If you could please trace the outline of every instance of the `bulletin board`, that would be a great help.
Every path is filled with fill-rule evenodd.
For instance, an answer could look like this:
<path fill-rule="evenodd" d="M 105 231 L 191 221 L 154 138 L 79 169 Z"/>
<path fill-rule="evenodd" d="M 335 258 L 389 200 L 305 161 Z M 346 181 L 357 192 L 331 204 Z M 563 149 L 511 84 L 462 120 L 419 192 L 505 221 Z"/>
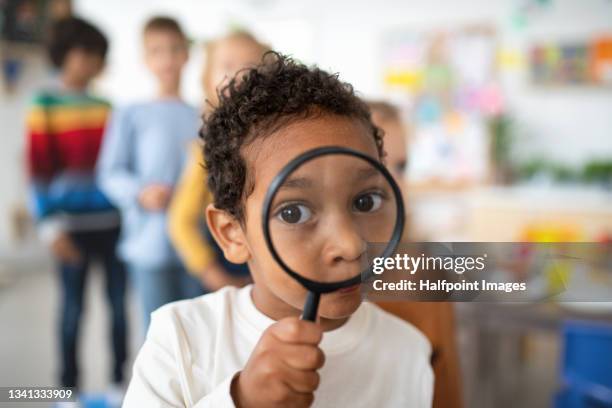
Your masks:
<path fill-rule="evenodd" d="M 532 46 L 530 52 L 531 79 L 535 85 L 542 86 L 612 86 L 612 36 L 603 36 L 587 41 L 559 42 L 538 43 Z"/>
<path fill-rule="evenodd" d="M 500 87 L 496 79 L 496 39 L 494 30 L 487 26 L 473 26 L 449 30 L 432 31 L 394 30 L 386 34 L 383 41 L 383 82 L 386 93 L 402 106 L 411 130 L 408 178 L 412 184 L 428 183 L 449 184 L 475 184 L 484 182 L 489 176 L 490 161 L 487 119 L 502 112 L 503 106 Z"/>

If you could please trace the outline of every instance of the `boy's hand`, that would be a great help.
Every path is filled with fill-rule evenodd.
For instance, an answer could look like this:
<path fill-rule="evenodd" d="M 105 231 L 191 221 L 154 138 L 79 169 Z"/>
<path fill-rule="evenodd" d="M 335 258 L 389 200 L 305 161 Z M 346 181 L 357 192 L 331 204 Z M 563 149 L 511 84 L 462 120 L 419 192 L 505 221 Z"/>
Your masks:
<path fill-rule="evenodd" d="M 236 375 L 232 383 L 231 394 L 236 406 L 240 408 L 275 407 L 309 407 L 314 400 L 314 392 L 319 384 L 319 375 L 317 371 L 324 363 L 324 354 L 318 346 L 322 338 L 323 333 L 321 327 L 316 323 L 299 320 L 296 316 L 278 321 L 267 329 L 263 334 L 250 357 L 244 369 Z"/>
<path fill-rule="evenodd" d="M 172 188 L 169 186 L 161 184 L 152 184 L 142 189 L 138 197 L 140 205 L 145 209 L 149 211 L 162 211 L 166 209 L 170 200 L 172 192 Z"/>
<path fill-rule="evenodd" d="M 82 258 L 81 254 L 79 250 L 70 237 L 67 233 L 60 233 L 51 243 L 51 250 L 55 257 L 64 263 L 73 265 L 77 265 L 81 262 Z"/>

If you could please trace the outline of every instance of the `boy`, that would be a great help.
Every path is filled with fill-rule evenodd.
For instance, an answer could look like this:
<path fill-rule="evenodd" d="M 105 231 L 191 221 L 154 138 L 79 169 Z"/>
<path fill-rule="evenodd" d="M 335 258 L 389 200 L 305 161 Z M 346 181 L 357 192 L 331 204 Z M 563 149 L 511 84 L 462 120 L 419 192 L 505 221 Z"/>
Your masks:
<path fill-rule="evenodd" d="M 330 145 L 344 146 L 382 159 L 382 132 L 372 124 L 367 106 L 356 97 L 351 87 L 329 74 L 316 68 L 310 69 L 278 54 L 268 53 L 261 66 L 242 72 L 241 83 L 235 79 L 221 92 L 219 106 L 206 120 L 202 131 L 209 185 L 215 202 L 207 207 L 207 220 L 210 229 L 229 261 L 248 264 L 255 283 L 242 289 L 227 288 L 200 298 L 167 306 L 154 313 L 152 325 L 134 366 L 133 377 L 126 396 L 125 406 L 268 407 L 340 407 L 425 407 L 431 405 L 433 378 L 429 362 L 430 346 L 425 337 L 412 326 L 367 303 L 361 304 L 360 290 L 340 291 L 321 296 L 318 323 L 298 320 L 307 292 L 275 263 L 265 244 L 260 219 L 264 197 L 271 181 L 289 160 L 310 149 Z M 360 267 L 365 245 L 363 241 L 340 239 L 343 232 L 355 236 L 352 223 L 337 224 L 338 235 L 294 250 L 302 259 L 302 270 L 312 270 L 311 262 L 318 262 L 332 274 Z"/>
<path fill-rule="evenodd" d="M 124 269 L 114 253 L 119 234 L 119 214 L 102 193 L 95 182 L 94 170 L 103 133 L 104 124 L 110 107 L 107 102 L 88 93 L 89 84 L 102 71 L 108 46 L 107 38 L 95 27 L 80 18 L 68 18 L 56 22 L 52 27 L 49 43 L 49 53 L 52 64 L 60 71 L 58 84 L 38 94 L 27 119 L 28 137 L 27 157 L 32 189 L 32 211 L 39 224 L 42 239 L 49 244 L 58 263 L 63 294 L 61 317 L 61 337 L 62 355 L 61 386 L 78 387 L 77 341 L 80 325 L 87 272 L 92 261 L 96 259 L 103 263 L 108 296 L 112 311 L 112 335 L 114 351 L 113 381 L 117 392 L 123 380 L 123 367 L 126 357 L 126 322 L 124 314 L 124 304 L 126 281 Z"/>
<path fill-rule="evenodd" d="M 181 174 L 186 149 L 197 135 L 199 120 L 197 111 L 181 100 L 179 91 L 182 70 L 188 58 L 187 39 L 177 22 L 169 17 L 154 17 L 145 25 L 143 37 L 146 64 L 157 80 L 158 88 L 155 100 L 134 105 L 114 113 L 110 121 L 98 171 L 102 188 L 122 212 L 123 232 L 119 249 L 120 255 L 126 262 L 142 309 L 144 330 L 148 327 L 151 312 L 166 303 L 202 294 L 203 290 L 198 281 L 187 275 L 172 247 L 168 237 L 166 211 L 172 195 L 174 186 Z"/>

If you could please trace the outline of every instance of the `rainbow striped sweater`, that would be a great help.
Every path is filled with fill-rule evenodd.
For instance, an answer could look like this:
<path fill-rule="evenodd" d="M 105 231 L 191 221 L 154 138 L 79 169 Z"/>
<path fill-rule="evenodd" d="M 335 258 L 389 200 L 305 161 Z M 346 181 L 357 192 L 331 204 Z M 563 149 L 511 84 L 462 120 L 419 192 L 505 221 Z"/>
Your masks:
<path fill-rule="evenodd" d="M 77 231 L 105 229 L 118 226 L 119 221 L 118 212 L 96 185 L 95 170 L 105 125 L 111 107 L 108 102 L 85 93 L 71 93 L 63 91 L 45 91 L 36 96 L 27 117 L 27 156 L 26 160 L 30 176 L 31 198 L 30 206 L 33 217 L 43 225 L 54 225 L 49 230 Z"/>

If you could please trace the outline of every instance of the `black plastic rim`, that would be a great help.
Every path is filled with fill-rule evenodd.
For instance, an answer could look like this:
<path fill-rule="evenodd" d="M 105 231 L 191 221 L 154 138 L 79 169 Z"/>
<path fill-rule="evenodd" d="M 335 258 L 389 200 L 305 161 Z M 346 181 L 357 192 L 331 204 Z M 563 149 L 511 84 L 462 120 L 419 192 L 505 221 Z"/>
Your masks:
<path fill-rule="evenodd" d="M 377 160 L 363 153 L 348 148 L 336 146 L 327 146 L 310 150 L 298 156 L 289 162 L 275 177 L 268 188 L 264 202 L 262 216 L 262 225 L 266 244 L 275 261 L 293 278 L 309 291 L 321 294 L 360 284 L 363 278 L 368 278 L 373 274 L 371 266 L 364 270 L 361 274 L 347 280 L 331 282 L 320 282 L 311 280 L 300 275 L 287 266 L 277 252 L 272 242 L 269 225 L 269 219 L 273 201 L 280 187 L 289 176 L 300 166 L 306 162 L 322 156 L 338 154 L 356 157 L 367 162 L 381 172 L 391 187 L 395 196 L 397 213 L 395 226 L 390 240 L 380 257 L 387 257 L 392 255 L 400 241 L 403 233 L 405 219 L 404 206 L 401 190 L 387 169 Z"/>

